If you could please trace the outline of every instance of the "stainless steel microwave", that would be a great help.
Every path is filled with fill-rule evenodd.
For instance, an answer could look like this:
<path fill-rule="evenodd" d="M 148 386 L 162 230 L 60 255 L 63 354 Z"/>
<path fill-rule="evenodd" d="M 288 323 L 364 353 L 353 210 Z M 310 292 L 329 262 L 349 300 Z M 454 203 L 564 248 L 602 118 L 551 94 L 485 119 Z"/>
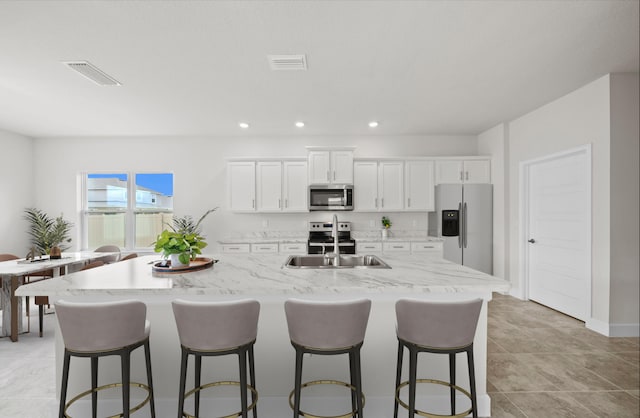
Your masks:
<path fill-rule="evenodd" d="M 353 210 L 353 185 L 311 185 L 309 188 L 309 211 L 348 211 Z"/>

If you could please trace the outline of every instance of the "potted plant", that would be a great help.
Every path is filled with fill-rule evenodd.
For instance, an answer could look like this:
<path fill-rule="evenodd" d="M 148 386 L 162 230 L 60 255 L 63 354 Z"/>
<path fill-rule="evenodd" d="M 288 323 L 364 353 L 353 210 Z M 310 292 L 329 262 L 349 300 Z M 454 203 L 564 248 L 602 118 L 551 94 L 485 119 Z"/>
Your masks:
<path fill-rule="evenodd" d="M 164 230 L 158 237 L 155 243 L 154 252 L 162 252 L 163 257 L 169 259 L 171 263 L 171 268 L 178 268 L 188 266 L 191 260 L 195 259 L 207 245 L 202 236 L 196 233 L 186 233 Z"/>
<path fill-rule="evenodd" d="M 164 230 L 156 239 L 154 251 L 163 253 L 163 257 L 170 259 L 172 268 L 176 268 L 188 266 L 190 261 L 195 259 L 207 245 L 201 233 L 201 223 L 209 214 L 218 209 L 216 208 L 210 209 L 201 216 L 196 223 L 190 215 L 174 218 L 172 225 L 166 224 L 170 228 Z"/>
<path fill-rule="evenodd" d="M 382 233 L 382 238 L 385 239 L 388 237 L 388 231 L 392 224 L 392 223 L 388 217 L 384 216 L 383 216 L 381 220 L 382 226 L 383 226 Z"/>
<path fill-rule="evenodd" d="M 57 248 L 54 250 L 55 256 L 71 247 L 67 244 L 71 242 L 69 235 L 73 224 L 65 220 L 62 215 L 59 216 L 54 219 L 50 217 L 44 212 L 35 208 L 26 208 L 24 218 L 30 222 L 29 232 L 33 256 L 40 255 L 49 255 L 54 247 Z"/>

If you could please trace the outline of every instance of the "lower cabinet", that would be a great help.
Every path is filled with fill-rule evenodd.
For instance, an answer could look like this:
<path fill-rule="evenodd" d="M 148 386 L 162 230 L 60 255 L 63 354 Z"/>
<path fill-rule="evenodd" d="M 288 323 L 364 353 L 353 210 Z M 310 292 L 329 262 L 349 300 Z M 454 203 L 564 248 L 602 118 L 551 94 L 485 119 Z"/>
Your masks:
<path fill-rule="evenodd" d="M 356 247 L 357 253 L 361 254 L 376 253 L 396 253 L 417 254 L 429 257 L 442 258 L 443 254 L 443 247 L 441 242 L 431 242 L 433 241 L 419 242 L 389 241 L 357 241 Z"/>
<path fill-rule="evenodd" d="M 263 244 L 251 244 L 251 252 L 254 253 L 277 253 L 278 251 L 278 243 L 265 243 Z"/>
<path fill-rule="evenodd" d="M 304 243 L 283 243 L 281 244 L 280 245 L 280 251 L 281 253 L 290 254 L 306 254 L 307 252 L 307 245 Z"/>
<path fill-rule="evenodd" d="M 411 246 L 409 242 L 384 242 L 383 245 L 383 252 L 387 253 L 402 252 L 409 253 L 411 249 Z"/>
<path fill-rule="evenodd" d="M 382 252 L 382 243 L 380 242 L 363 242 L 357 241 L 356 244 L 356 252 L 359 254 L 378 253 Z"/>
<path fill-rule="evenodd" d="M 411 242 L 411 252 L 414 254 L 423 254 L 428 257 L 443 258 L 443 246 L 442 242 Z"/>
<path fill-rule="evenodd" d="M 251 249 L 250 244 L 222 244 L 222 252 L 225 253 L 249 253 Z"/>

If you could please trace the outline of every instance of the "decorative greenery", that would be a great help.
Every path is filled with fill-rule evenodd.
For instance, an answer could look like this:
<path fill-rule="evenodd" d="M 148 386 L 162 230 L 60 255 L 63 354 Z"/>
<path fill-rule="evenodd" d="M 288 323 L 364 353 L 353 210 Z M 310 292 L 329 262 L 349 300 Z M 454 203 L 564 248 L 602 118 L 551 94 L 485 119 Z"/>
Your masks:
<path fill-rule="evenodd" d="M 212 212 L 213 212 L 219 208 L 218 207 L 210 209 L 201 216 L 199 220 L 195 224 L 193 218 L 189 215 L 182 217 L 173 218 L 173 225 L 168 225 L 173 232 L 184 234 L 195 234 L 200 235 L 201 231 L 200 226 L 202 221 Z"/>
<path fill-rule="evenodd" d="M 389 229 L 392 225 L 392 223 L 388 217 L 384 216 L 383 216 L 381 220 L 381 222 L 383 226 L 385 229 Z"/>
<path fill-rule="evenodd" d="M 196 233 L 191 233 L 187 234 L 179 232 L 173 232 L 165 229 L 156 239 L 154 251 L 157 252 L 162 252 L 164 257 L 167 258 L 172 254 L 179 254 L 179 261 L 184 264 L 189 264 L 189 261 L 195 259 L 207 245 L 203 237 Z"/>
<path fill-rule="evenodd" d="M 62 215 L 54 219 L 50 218 L 45 212 L 35 208 L 26 208 L 24 218 L 30 222 L 30 228 L 28 232 L 30 236 L 30 241 L 32 245 L 39 254 L 49 254 L 52 247 L 58 246 L 63 252 L 71 247 L 62 243 L 70 243 L 72 239 L 68 236 L 73 225 L 71 222 L 64 220 Z"/>

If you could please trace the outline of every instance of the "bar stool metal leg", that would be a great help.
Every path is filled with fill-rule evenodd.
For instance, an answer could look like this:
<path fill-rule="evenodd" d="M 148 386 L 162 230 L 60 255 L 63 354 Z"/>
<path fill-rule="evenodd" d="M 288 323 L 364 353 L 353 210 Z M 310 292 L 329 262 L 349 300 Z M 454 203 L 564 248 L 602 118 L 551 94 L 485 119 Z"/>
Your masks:
<path fill-rule="evenodd" d="M 298 418 L 300 410 L 300 402 L 302 379 L 303 355 L 303 351 L 296 347 L 296 363 L 295 367 L 294 402 L 294 413 L 293 418 Z"/>
<path fill-rule="evenodd" d="M 184 409 L 184 401 L 186 386 L 186 378 L 188 363 L 188 354 L 185 348 L 183 346 L 181 349 L 181 361 L 180 384 L 179 398 L 178 413 L 177 418 L 182 418 Z"/>
<path fill-rule="evenodd" d="M 199 388 L 201 385 L 201 376 L 202 362 L 202 358 L 199 354 L 195 354 L 195 368 L 194 375 L 195 377 L 194 388 Z M 196 417 L 200 415 L 200 390 L 197 390 L 194 395 L 195 407 L 194 409 Z"/>
<path fill-rule="evenodd" d="M 402 367 L 403 363 L 404 347 L 401 341 L 399 341 L 398 344 L 397 367 L 396 378 L 396 383 L 395 385 L 396 391 L 394 394 L 394 418 L 398 418 L 398 410 L 399 404 L 398 400 L 399 394 L 396 389 L 400 386 L 401 381 Z"/>
<path fill-rule="evenodd" d="M 59 411 L 58 418 L 64 418 L 65 412 L 68 382 L 70 361 L 70 353 L 65 349 L 64 356 L 63 365 L 62 386 L 61 384 L 60 400 Z"/>
<path fill-rule="evenodd" d="M 468 370 L 469 368 L 470 387 L 471 397 L 473 418 L 478 418 L 477 405 L 476 389 L 475 378 L 474 358 L 473 353 L 473 348 L 472 346 L 467 350 Z"/>
<path fill-rule="evenodd" d="M 150 345 L 148 339 L 144 345 L 145 357 L 147 377 L 147 383 L 150 389 L 150 407 L 151 417 L 155 417 L 155 404 L 152 375 L 151 360 Z"/>
<path fill-rule="evenodd" d="M 96 388 L 97 390 L 98 384 L 97 386 L 98 380 L 98 357 L 91 357 L 91 378 L 92 400 L 92 417 L 97 418 L 97 398 L 98 394 Z"/>
<path fill-rule="evenodd" d="M 249 364 L 250 382 L 251 386 L 255 388 L 256 387 L 255 380 L 255 371 L 254 352 L 253 345 L 249 349 Z M 256 404 L 256 396 L 252 390 L 251 395 L 252 404 Z M 257 418 L 257 405 L 255 405 L 253 409 L 253 418 Z"/>
<path fill-rule="evenodd" d="M 456 406 L 455 405 L 455 388 L 454 388 L 456 380 L 456 353 L 449 353 L 449 362 L 450 384 L 451 382 L 450 391 L 450 395 L 451 415 L 455 415 Z"/>

